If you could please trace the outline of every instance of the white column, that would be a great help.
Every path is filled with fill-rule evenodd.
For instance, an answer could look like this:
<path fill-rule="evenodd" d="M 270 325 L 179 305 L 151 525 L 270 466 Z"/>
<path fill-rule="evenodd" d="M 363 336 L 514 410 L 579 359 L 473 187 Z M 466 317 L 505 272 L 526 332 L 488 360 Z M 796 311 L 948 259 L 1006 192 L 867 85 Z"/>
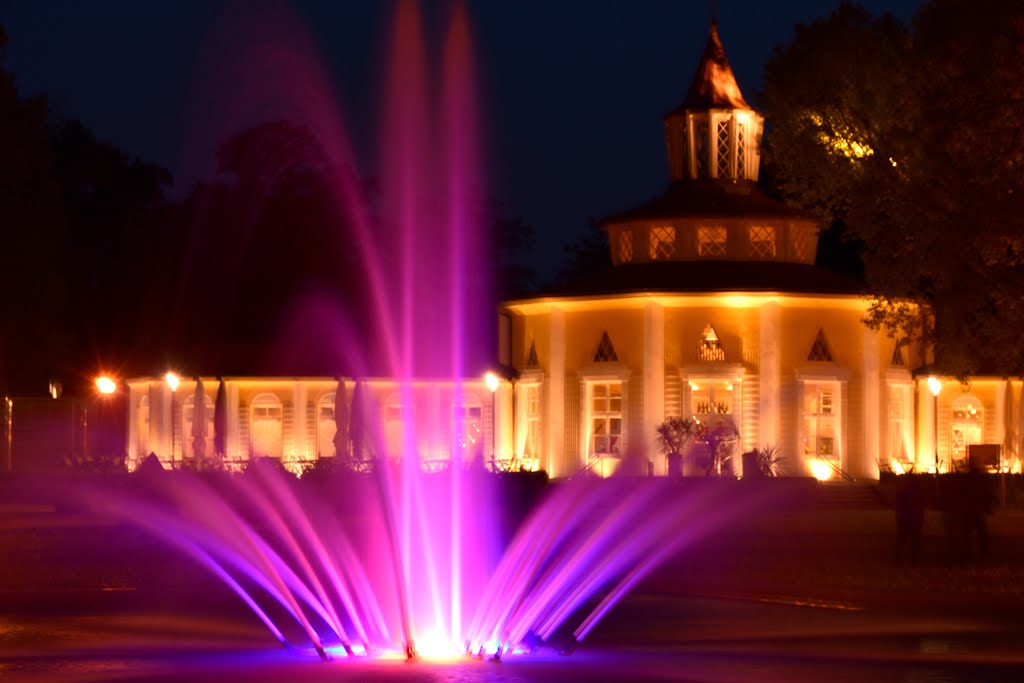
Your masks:
<path fill-rule="evenodd" d="M 863 421 L 863 450 L 858 460 L 856 454 L 850 453 L 849 471 L 853 476 L 875 479 L 879 478 L 880 434 L 880 388 L 879 337 L 878 332 L 869 328 L 865 324 L 864 328 L 862 369 L 863 395 L 862 417 Z M 891 454 L 885 454 L 887 458 Z"/>
<path fill-rule="evenodd" d="M 307 440 L 306 436 L 307 428 L 307 388 L 304 382 L 296 380 L 293 387 L 293 407 L 292 436 L 293 458 L 301 460 L 313 457 L 307 451 Z"/>
<path fill-rule="evenodd" d="M 225 447 L 226 455 L 229 459 L 236 460 L 242 458 L 243 452 L 240 440 L 239 407 L 239 387 L 230 382 L 225 381 L 227 394 L 227 437 Z"/>
<path fill-rule="evenodd" d="M 936 420 L 935 405 L 936 399 L 929 389 L 927 383 L 924 379 L 919 379 L 917 383 L 918 411 L 918 446 L 916 471 L 923 472 L 937 465 L 936 458 L 937 449 L 936 442 Z"/>
<path fill-rule="evenodd" d="M 570 463 L 574 460 L 577 454 L 565 454 L 565 414 L 566 332 L 565 312 L 553 307 L 550 313 L 549 345 L 550 363 L 547 381 L 546 429 L 545 468 L 551 477 L 569 476 L 575 469 Z"/>
<path fill-rule="evenodd" d="M 513 428 L 512 442 L 511 446 L 513 456 L 519 456 L 523 455 L 526 437 L 526 409 L 525 386 L 521 383 L 513 385 L 511 392 L 512 396 Z"/>
<path fill-rule="evenodd" d="M 1007 382 L 995 391 L 995 431 L 994 440 L 985 439 L 987 443 L 994 443 L 1002 445 L 1004 443 L 1007 430 L 1006 393 Z"/>
<path fill-rule="evenodd" d="M 160 398 L 156 406 L 151 405 L 151 421 L 158 414 L 161 438 L 153 443 L 159 448 L 158 454 L 162 462 L 166 465 L 172 464 L 176 458 L 180 458 L 182 454 L 174 452 L 174 430 L 180 431 L 182 425 L 178 424 L 178 416 L 174 414 L 177 403 L 177 394 L 168 387 L 165 381 L 159 385 L 158 389 L 151 394 L 151 403 L 155 397 Z"/>
<path fill-rule="evenodd" d="M 127 447 L 126 451 L 128 455 L 127 463 L 138 463 L 146 454 L 138 454 L 138 404 L 141 399 L 142 395 L 148 391 L 148 386 L 141 389 L 129 387 L 127 391 L 127 432 L 126 436 L 127 442 Z"/>
<path fill-rule="evenodd" d="M 639 448 L 649 462 L 657 462 L 655 438 L 657 427 L 665 420 L 664 395 L 664 369 L 665 365 L 664 338 L 664 307 L 656 302 L 650 302 L 645 306 L 643 324 L 643 408 L 642 431 L 638 438 L 631 434 L 631 439 L 636 437 Z"/>
<path fill-rule="evenodd" d="M 770 301 L 762 305 L 760 313 L 759 362 L 760 391 L 759 396 L 759 447 L 770 446 L 781 447 L 780 439 L 781 369 L 781 312 L 779 304 L 775 301 Z"/>
<path fill-rule="evenodd" d="M 512 459 L 514 444 L 512 431 L 513 413 L 513 388 L 511 383 L 503 381 L 499 386 L 496 395 L 497 414 L 494 427 L 496 431 L 495 435 L 496 441 L 496 457 L 505 460 Z"/>

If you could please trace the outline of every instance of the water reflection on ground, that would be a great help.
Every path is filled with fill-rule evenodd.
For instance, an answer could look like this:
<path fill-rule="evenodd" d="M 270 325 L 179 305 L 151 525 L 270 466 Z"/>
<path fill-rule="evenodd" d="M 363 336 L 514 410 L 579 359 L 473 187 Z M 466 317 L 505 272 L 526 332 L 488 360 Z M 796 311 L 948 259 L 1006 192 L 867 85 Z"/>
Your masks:
<path fill-rule="evenodd" d="M 626 603 L 570 657 L 547 650 L 498 662 L 470 659 L 449 662 L 349 659 L 321 663 L 312 651 L 282 649 L 272 644 L 261 627 L 234 616 L 201 618 L 143 613 L 92 615 L 0 617 L 0 676 L 6 681 L 211 681 L 322 681 L 355 680 L 437 683 L 541 683 L 559 681 L 706 681 L 718 683 L 760 681 L 854 681 L 924 683 L 954 681 L 1024 681 L 1023 628 L 1006 618 L 959 617 L 886 613 L 777 604 L 745 600 L 681 598 L 677 596 L 638 595 Z"/>

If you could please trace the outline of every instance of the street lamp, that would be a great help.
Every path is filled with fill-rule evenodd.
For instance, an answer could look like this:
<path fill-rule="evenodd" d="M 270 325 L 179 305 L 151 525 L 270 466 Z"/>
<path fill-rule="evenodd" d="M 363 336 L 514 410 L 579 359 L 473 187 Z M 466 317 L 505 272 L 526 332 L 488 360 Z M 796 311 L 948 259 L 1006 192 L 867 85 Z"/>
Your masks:
<path fill-rule="evenodd" d="M 934 463 L 935 471 L 938 472 L 939 468 L 938 443 L 938 397 L 942 387 L 941 381 L 933 375 L 928 377 L 927 382 L 928 387 L 933 396 L 933 441 L 935 454 L 934 455 Z"/>
<path fill-rule="evenodd" d="M 165 375 L 165 382 L 172 392 L 171 403 L 170 443 L 170 459 L 172 467 L 175 461 L 175 442 L 174 437 L 175 433 L 176 391 L 180 384 L 180 379 L 178 375 L 172 371 L 168 371 Z"/>
<path fill-rule="evenodd" d="M 100 397 L 101 402 L 94 402 L 95 411 L 94 420 L 94 437 L 97 441 L 98 457 L 103 458 L 110 454 L 106 451 L 111 447 L 109 433 L 112 421 L 111 410 L 107 405 L 111 398 L 118 390 L 117 380 L 109 375 L 101 374 L 94 379 L 94 386 Z M 88 407 L 86 407 L 83 417 L 83 437 L 84 455 L 88 458 Z"/>
<path fill-rule="evenodd" d="M 117 388 L 116 381 L 107 375 L 100 375 L 95 380 L 95 385 L 99 393 L 105 395 L 110 395 L 116 392 Z"/>
<path fill-rule="evenodd" d="M 496 468 L 497 452 L 497 414 L 496 393 L 500 383 L 500 379 L 496 373 L 490 371 L 485 374 L 484 379 L 485 385 L 492 395 L 492 468 Z"/>

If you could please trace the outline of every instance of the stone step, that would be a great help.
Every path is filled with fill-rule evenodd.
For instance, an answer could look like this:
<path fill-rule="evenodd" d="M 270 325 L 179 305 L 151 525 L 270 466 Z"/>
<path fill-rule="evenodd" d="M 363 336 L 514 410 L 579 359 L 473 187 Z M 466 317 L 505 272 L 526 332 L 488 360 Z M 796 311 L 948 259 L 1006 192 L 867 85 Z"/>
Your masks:
<path fill-rule="evenodd" d="M 886 507 L 879 494 L 877 482 L 845 482 L 823 482 L 817 487 L 815 503 L 817 508 L 824 509 L 882 509 Z"/>

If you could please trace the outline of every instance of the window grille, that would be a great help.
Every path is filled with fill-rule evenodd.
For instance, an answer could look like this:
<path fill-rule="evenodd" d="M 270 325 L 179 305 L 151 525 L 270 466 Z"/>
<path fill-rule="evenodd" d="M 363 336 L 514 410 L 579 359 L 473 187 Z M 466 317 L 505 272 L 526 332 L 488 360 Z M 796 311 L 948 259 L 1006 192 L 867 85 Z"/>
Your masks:
<path fill-rule="evenodd" d="M 592 454 L 616 454 L 620 452 L 620 444 L 622 433 L 622 383 L 617 381 L 595 383 L 591 386 L 592 396 L 591 402 Z"/>
<path fill-rule="evenodd" d="M 619 244 L 620 262 L 627 263 L 633 260 L 633 235 L 629 230 L 625 230 L 619 233 Z"/>
<path fill-rule="evenodd" d="M 810 361 L 821 361 L 832 362 L 833 358 L 828 344 L 824 335 L 823 329 L 819 329 L 807 359 Z"/>
<path fill-rule="evenodd" d="M 984 442 L 984 411 L 983 406 L 979 400 L 972 396 L 961 396 L 954 401 L 951 411 L 950 440 L 951 455 L 955 459 L 964 459 L 967 455 L 967 447 L 972 444 L 979 444 Z"/>
<path fill-rule="evenodd" d="M 794 259 L 800 261 L 806 261 L 808 257 L 809 246 L 807 236 L 805 230 L 792 230 L 792 249 Z"/>
<path fill-rule="evenodd" d="M 660 226 L 651 228 L 649 235 L 650 235 L 649 255 L 651 260 L 667 260 L 673 258 L 675 251 L 675 228 L 671 226 Z"/>
<path fill-rule="evenodd" d="M 732 177 L 730 159 L 729 134 L 729 121 L 722 121 L 718 123 L 717 138 L 718 164 L 717 177 L 721 178 Z"/>
<path fill-rule="evenodd" d="M 615 350 L 606 331 L 602 335 L 597 351 L 594 356 L 594 362 L 617 362 L 618 358 Z"/>
<path fill-rule="evenodd" d="M 760 258 L 775 258 L 776 254 L 776 229 L 772 226 L 751 226 L 749 229 L 750 251 L 752 256 Z"/>
<path fill-rule="evenodd" d="M 698 242 L 697 246 L 698 256 L 707 257 L 724 256 L 727 252 L 727 229 L 723 226 L 698 226 L 697 231 L 697 238 Z"/>
<path fill-rule="evenodd" d="M 746 177 L 745 160 L 745 127 L 741 124 L 737 124 L 736 157 L 736 177 L 741 179 Z"/>
<path fill-rule="evenodd" d="M 837 461 L 839 455 L 836 448 L 839 431 L 839 411 L 836 401 L 838 397 L 838 386 L 833 382 L 823 382 L 819 383 L 807 383 L 804 388 L 804 429 L 803 438 L 805 455 L 813 455 Z"/>

